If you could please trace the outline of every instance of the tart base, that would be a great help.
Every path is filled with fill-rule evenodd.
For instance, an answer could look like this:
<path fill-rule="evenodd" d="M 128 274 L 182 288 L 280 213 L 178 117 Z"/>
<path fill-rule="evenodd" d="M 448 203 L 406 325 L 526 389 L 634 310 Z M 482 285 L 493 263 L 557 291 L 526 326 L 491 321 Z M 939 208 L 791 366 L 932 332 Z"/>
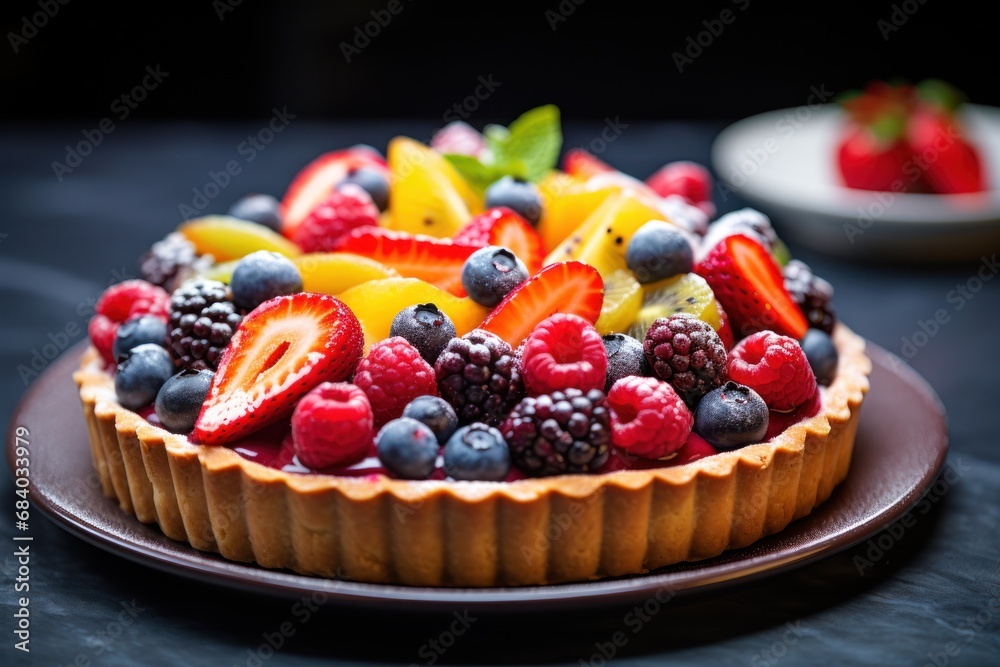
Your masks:
<path fill-rule="evenodd" d="M 791 426 L 770 441 L 674 467 L 522 480 L 512 483 L 412 481 L 293 474 L 264 467 L 224 447 L 197 446 L 152 424 L 116 402 L 113 381 L 93 347 L 86 352 L 73 379 L 78 383 L 94 462 L 105 494 L 144 523 L 156 523 L 168 537 L 234 560 L 313 575 L 377 583 L 466 587 L 546 584 L 642 573 L 665 565 L 714 557 L 729 549 L 742 548 L 806 515 L 827 498 L 848 473 L 859 417 L 871 367 L 861 338 L 839 323 L 833 337 L 840 355 L 837 378 L 823 391 L 820 413 Z"/>

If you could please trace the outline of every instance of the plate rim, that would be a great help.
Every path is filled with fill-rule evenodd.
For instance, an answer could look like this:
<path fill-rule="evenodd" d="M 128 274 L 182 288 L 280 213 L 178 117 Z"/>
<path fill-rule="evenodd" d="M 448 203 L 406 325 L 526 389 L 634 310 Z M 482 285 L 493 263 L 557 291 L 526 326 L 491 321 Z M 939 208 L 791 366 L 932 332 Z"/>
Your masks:
<path fill-rule="evenodd" d="M 77 515 L 32 485 L 31 503 L 48 518 L 69 533 L 98 548 L 141 565 L 186 578 L 245 591 L 286 598 L 323 594 L 325 603 L 407 610 L 464 607 L 501 611 L 524 611 L 527 603 L 534 609 L 552 609 L 587 604 L 592 606 L 617 604 L 646 599 L 664 589 L 672 596 L 705 594 L 721 587 L 744 584 L 799 567 L 850 548 L 878 532 L 916 505 L 933 483 L 943 467 L 950 447 L 946 412 L 939 396 L 924 378 L 900 358 L 870 341 L 866 341 L 868 357 L 887 372 L 903 376 L 909 385 L 929 399 L 936 407 L 935 416 L 940 428 L 935 459 L 906 494 L 844 530 L 823 536 L 808 548 L 757 557 L 739 566 L 731 561 L 714 564 L 720 571 L 714 576 L 704 577 L 713 560 L 684 564 L 688 569 L 540 586 L 476 588 L 422 587 L 358 582 L 312 577 L 282 570 L 270 570 L 251 563 L 237 563 L 171 540 L 168 550 L 152 548 L 117 535 L 84 516 Z M 50 365 L 23 395 L 11 416 L 5 450 L 9 467 L 13 475 L 14 433 L 21 415 L 43 386 L 42 377 L 62 374 L 64 367 L 72 368 L 88 342 L 82 341 Z M 122 512 L 112 500 L 102 496 L 111 512 Z M 155 525 L 139 524 L 157 532 Z M 734 550 L 717 558 L 741 552 Z"/>

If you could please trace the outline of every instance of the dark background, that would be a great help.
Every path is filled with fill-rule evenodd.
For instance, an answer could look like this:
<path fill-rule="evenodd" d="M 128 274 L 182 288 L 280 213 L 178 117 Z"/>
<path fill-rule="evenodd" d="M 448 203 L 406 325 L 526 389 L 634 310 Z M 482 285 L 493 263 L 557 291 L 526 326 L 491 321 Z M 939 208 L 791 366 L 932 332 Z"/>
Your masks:
<path fill-rule="evenodd" d="M 0 112 L 6 119 L 99 119 L 108 115 L 111 102 L 140 82 L 146 65 L 160 65 L 171 77 L 134 112 L 137 119 L 267 118 L 275 105 L 315 118 L 441 118 L 445 110 L 472 93 L 481 74 L 501 83 L 500 92 L 482 103 L 471 121 L 508 121 L 527 108 L 549 102 L 559 104 L 566 118 L 679 119 L 734 119 L 768 109 L 802 105 L 814 85 L 836 92 L 861 86 L 873 78 L 938 76 L 954 82 L 975 101 L 996 105 L 1000 98 L 991 70 L 997 62 L 993 21 L 956 9 L 956 3 L 938 1 L 786 3 L 780 7 L 757 0 L 631 4 L 598 0 L 544 0 L 527 9 L 507 3 L 397 1 L 402 9 L 348 63 L 340 45 L 356 39 L 355 28 L 373 20 L 371 11 L 385 13 L 390 0 L 253 3 L 248 0 L 230 8 L 226 2 L 109 4 L 69 1 L 15 55 L 8 33 L 24 31 L 23 17 L 40 11 L 36 2 L 4 3 L 0 52 L 0 84 L 5 102 Z M 704 52 L 678 72 L 672 54 L 683 51 L 726 9 L 733 17 L 717 36 L 703 34 Z M 887 31 L 894 13 L 900 29 Z M 566 20 L 551 19 L 563 8 Z"/>

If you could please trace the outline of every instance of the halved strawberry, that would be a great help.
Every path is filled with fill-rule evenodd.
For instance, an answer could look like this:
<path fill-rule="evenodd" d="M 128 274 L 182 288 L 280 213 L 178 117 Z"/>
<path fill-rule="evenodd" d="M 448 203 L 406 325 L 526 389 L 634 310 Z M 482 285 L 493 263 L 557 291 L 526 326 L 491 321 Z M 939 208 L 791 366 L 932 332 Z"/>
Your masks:
<path fill-rule="evenodd" d="M 453 239 L 454 243 L 482 246 L 494 245 L 506 247 L 525 263 L 531 275 L 541 269 L 546 254 L 541 237 L 534 227 L 518 214 L 506 207 L 494 207 L 473 218 L 458 231 Z"/>
<path fill-rule="evenodd" d="M 388 230 L 371 226 L 358 228 L 340 238 L 334 248 L 338 251 L 348 252 L 373 259 L 395 270 L 402 276 L 422 279 L 460 297 L 467 296 L 461 281 L 462 268 L 467 258 L 482 246 L 456 243 L 452 240 Z"/>
<path fill-rule="evenodd" d="M 495 334 L 517 348 L 525 337 L 542 321 L 556 313 L 570 313 L 582 317 L 592 324 L 596 322 L 602 309 L 604 294 L 604 282 L 597 270 L 588 264 L 576 261 L 568 261 L 548 265 L 508 294 L 485 319 L 480 327 Z"/>
<path fill-rule="evenodd" d="M 289 239 L 298 226 L 330 193 L 350 172 L 362 167 L 368 167 L 384 171 L 388 179 L 388 172 L 385 159 L 374 150 L 366 146 L 356 146 L 347 149 L 325 153 L 311 162 L 298 173 L 289 186 L 281 202 L 282 232 Z"/>
<path fill-rule="evenodd" d="M 762 330 L 769 330 L 798 339 L 804 336 L 808 328 L 807 320 L 785 288 L 781 269 L 766 249 L 747 236 L 740 234 L 727 237 L 718 243 L 695 268 L 695 272 L 705 278 L 717 299 L 723 306 L 736 332 L 743 336 Z"/>
<path fill-rule="evenodd" d="M 229 443 L 291 414 L 298 400 L 306 393 L 323 382 L 337 382 L 349 379 L 362 355 L 363 335 L 359 321 L 344 303 L 331 296 L 308 293 L 298 293 L 267 300 L 244 318 L 221 358 L 207 398 L 196 422 L 192 436 L 195 442 L 214 445 Z"/>
<path fill-rule="evenodd" d="M 615 172 L 617 170 L 584 149 L 576 148 L 568 151 L 563 158 L 563 170 L 570 175 L 582 179 L 586 179 L 598 174 L 603 173 Z"/>

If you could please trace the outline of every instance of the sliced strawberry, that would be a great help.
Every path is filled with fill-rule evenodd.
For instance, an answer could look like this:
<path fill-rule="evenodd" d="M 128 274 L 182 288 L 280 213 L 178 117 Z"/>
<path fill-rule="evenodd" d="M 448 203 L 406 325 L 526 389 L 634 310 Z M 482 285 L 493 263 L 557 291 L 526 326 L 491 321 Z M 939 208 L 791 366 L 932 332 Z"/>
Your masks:
<path fill-rule="evenodd" d="M 603 304 L 604 282 L 597 270 L 591 266 L 576 260 L 548 265 L 508 294 L 485 319 L 480 327 L 495 334 L 517 348 L 525 337 L 542 321 L 556 313 L 568 313 L 578 315 L 593 324 L 598 319 Z"/>
<path fill-rule="evenodd" d="M 940 194 L 954 194 L 980 192 L 985 189 L 983 165 L 979 153 L 965 138 L 957 120 L 946 112 L 923 109 L 913 114 L 908 127 L 908 140 L 914 154 L 914 162 L 925 169 L 924 179 L 934 192 Z"/>
<path fill-rule="evenodd" d="M 221 358 L 207 398 L 196 422 L 192 436 L 195 442 L 212 445 L 230 443 L 254 431 L 290 415 L 299 399 L 306 393 L 323 382 L 337 382 L 349 379 L 362 355 L 363 335 L 359 321 L 345 304 L 331 296 L 307 293 L 271 298 L 244 318 Z"/>
<path fill-rule="evenodd" d="M 506 247 L 525 263 L 531 275 L 541 269 L 546 254 L 541 237 L 533 226 L 509 208 L 503 207 L 496 207 L 474 217 L 456 233 L 453 241 L 460 244 L 483 246 L 494 245 Z"/>
<path fill-rule="evenodd" d="M 587 179 L 601 173 L 607 173 L 614 172 L 617 170 L 584 149 L 576 148 L 568 151 L 563 158 L 563 170 L 572 176 L 583 179 Z"/>
<path fill-rule="evenodd" d="M 325 153 L 311 162 L 297 174 L 288 188 L 281 202 L 282 232 L 285 236 L 290 238 L 297 227 L 313 210 L 325 200 L 335 186 L 341 182 L 350 172 L 362 167 L 369 167 L 384 171 L 388 179 L 388 172 L 385 159 L 374 150 L 366 146 L 356 146 L 347 149 Z"/>
<path fill-rule="evenodd" d="M 722 306 L 716 298 L 716 308 L 719 314 L 720 326 L 716 331 L 720 337 L 727 351 L 731 349 L 735 343 L 735 338 L 729 317 Z"/>
<path fill-rule="evenodd" d="M 718 243 L 695 268 L 695 272 L 705 278 L 718 300 L 723 306 L 736 332 L 743 336 L 762 330 L 769 330 L 798 339 L 805 335 L 808 325 L 805 317 L 785 288 L 781 269 L 766 249 L 747 236 L 740 234 L 727 237 Z"/>
<path fill-rule="evenodd" d="M 461 282 L 462 267 L 469 256 L 482 246 L 456 243 L 451 240 L 388 230 L 371 226 L 356 229 L 338 239 L 336 250 L 368 257 L 396 270 L 401 276 L 418 278 L 435 285 L 460 297 L 467 296 Z"/>

